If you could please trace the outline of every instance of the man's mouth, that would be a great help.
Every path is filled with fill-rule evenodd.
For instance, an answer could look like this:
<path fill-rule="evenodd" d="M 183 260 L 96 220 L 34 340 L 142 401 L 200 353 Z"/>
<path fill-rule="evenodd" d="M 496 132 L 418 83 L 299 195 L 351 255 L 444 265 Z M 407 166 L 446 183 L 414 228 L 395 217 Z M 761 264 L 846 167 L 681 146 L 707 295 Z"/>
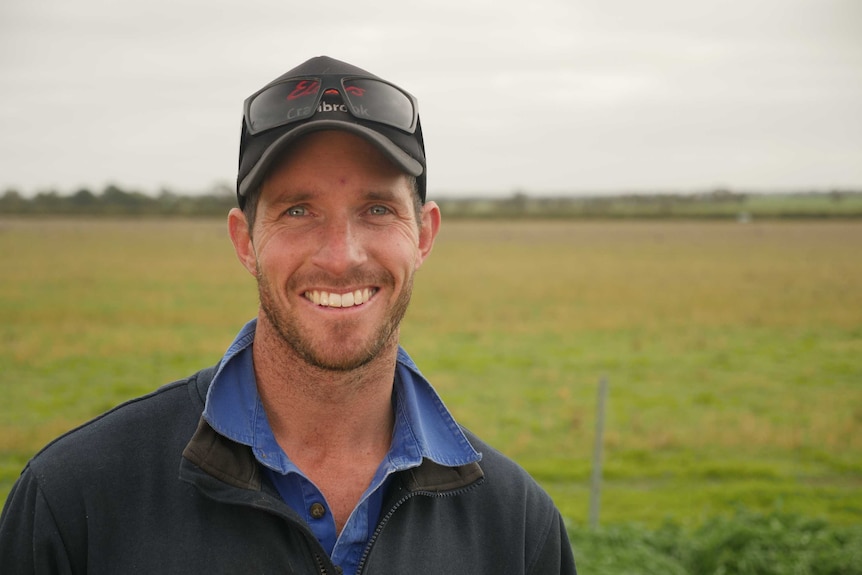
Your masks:
<path fill-rule="evenodd" d="M 304 297 L 315 304 L 322 307 L 345 308 L 357 306 L 361 305 L 370 300 L 379 288 L 363 288 L 351 292 L 341 293 L 337 293 L 318 290 L 308 291 L 304 292 Z"/>

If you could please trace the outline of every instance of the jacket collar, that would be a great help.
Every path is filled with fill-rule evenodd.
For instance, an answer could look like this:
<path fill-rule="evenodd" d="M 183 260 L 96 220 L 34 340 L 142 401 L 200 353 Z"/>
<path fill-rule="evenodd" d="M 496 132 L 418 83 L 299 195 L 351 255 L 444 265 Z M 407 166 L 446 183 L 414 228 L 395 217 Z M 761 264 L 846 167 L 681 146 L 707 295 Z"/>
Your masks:
<path fill-rule="evenodd" d="M 208 475 L 234 487 L 254 491 L 260 491 L 262 482 L 261 472 L 250 447 L 237 443 L 219 434 L 201 417 L 197 429 L 183 451 L 183 458 L 197 467 Z M 461 489 L 475 483 L 483 478 L 484 474 L 479 463 L 475 462 L 464 465 L 450 467 L 437 464 L 425 458 L 421 465 L 404 473 L 404 485 L 410 491 L 417 491 L 438 493 Z M 198 373 L 190 382 L 191 392 L 198 395 L 201 401 L 205 401 L 207 390 L 215 373 L 215 368 L 208 368 Z"/>

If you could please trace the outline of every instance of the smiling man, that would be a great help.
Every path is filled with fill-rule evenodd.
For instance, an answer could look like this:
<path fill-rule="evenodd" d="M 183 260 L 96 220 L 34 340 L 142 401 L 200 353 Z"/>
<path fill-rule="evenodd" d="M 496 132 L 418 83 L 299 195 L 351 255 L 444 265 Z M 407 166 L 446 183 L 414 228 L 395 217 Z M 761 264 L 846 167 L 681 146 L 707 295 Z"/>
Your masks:
<path fill-rule="evenodd" d="M 238 204 L 227 217 L 230 236 L 241 264 L 257 279 L 260 307 L 217 365 L 119 407 L 56 440 L 33 458 L 12 490 L 0 521 L 0 565 L 5 573 L 206 573 L 525 574 L 576 573 L 562 517 L 546 493 L 519 467 L 458 425 L 399 343 L 399 327 L 410 300 L 415 273 L 430 254 L 440 226 L 440 208 L 426 198 L 426 160 L 416 101 L 409 93 L 354 66 L 318 56 L 278 78 L 246 100 L 240 149 Z"/>

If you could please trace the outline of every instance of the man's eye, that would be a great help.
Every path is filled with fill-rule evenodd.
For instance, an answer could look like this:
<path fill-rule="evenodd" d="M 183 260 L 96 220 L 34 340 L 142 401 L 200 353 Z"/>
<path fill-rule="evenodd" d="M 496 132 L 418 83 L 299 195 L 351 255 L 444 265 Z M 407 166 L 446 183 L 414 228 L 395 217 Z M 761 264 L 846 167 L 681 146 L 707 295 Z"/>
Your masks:
<path fill-rule="evenodd" d="M 389 209 L 387 207 L 378 205 L 370 208 L 369 211 L 372 215 L 385 215 L 389 213 Z"/>
<path fill-rule="evenodd" d="M 302 216 L 307 214 L 306 208 L 301 206 L 290 207 L 286 212 L 286 215 L 295 217 L 298 216 Z"/>

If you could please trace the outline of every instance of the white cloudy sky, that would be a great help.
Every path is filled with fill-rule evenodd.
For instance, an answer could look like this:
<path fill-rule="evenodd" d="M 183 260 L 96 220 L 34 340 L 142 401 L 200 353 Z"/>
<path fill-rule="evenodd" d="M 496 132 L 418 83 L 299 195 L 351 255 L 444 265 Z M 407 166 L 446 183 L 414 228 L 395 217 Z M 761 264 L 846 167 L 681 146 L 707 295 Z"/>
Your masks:
<path fill-rule="evenodd" d="M 862 188 L 862 3 L 857 0 L 411 0 L 292 2 L 281 0 L 1 0 L 0 5 L 0 190 L 13 187 L 27 194 L 50 187 L 68 193 L 83 185 L 100 191 L 108 182 L 153 193 L 163 187 L 191 193 L 235 179 L 242 100 L 251 92 L 310 56 L 325 54 L 354 63 L 405 87 L 419 98 L 429 160 L 430 194 L 536 192 L 687 191 L 726 186 L 736 189 Z"/>

